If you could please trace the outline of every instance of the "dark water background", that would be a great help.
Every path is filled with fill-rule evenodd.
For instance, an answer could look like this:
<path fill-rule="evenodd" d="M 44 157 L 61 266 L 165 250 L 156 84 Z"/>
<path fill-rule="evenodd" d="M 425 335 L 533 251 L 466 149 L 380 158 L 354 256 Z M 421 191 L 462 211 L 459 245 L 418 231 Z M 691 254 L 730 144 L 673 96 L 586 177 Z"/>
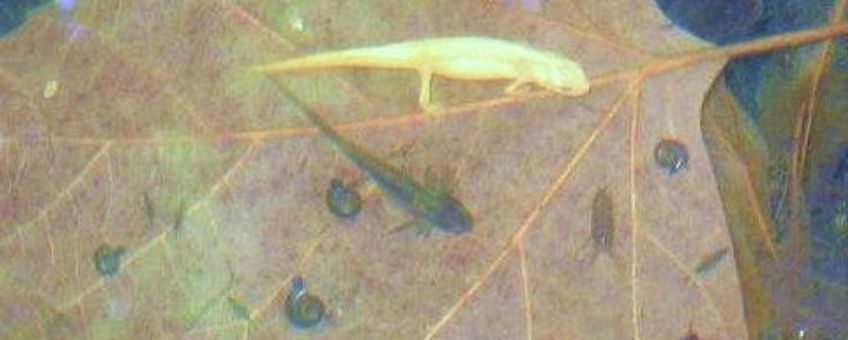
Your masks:
<path fill-rule="evenodd" d="M 780 316 L 772 319 L 771 330 L 762 333 L 761 338 L 801 338 L 848 339 L 848 97 L 848 39 L 841 38 L 834 41 L 820 81 L 818 94 L 814 99 L 809 97 L 815 67 L 822 63 L 818 57 L 823 44 L 816 44 L 731 60 L 723 73 L 725 83 L 751 125 L 749 133 L 757 136 L 766 144 L 768 164 L 762 167 L 768 169 L 766 189 L 768 198 L 764 206 L 776 234 L 775 241 L 783 251 L 773 263 L 762 263 L 760 267 L 767 278 L 765 288 Z M 732 44 L 783 33 L 827 26 L 836 1 L 827 0 L 654 0 L 666 16 L 676 25 L 703 39 L 719 45 Z M 791 235 L 786 194 L 788 170 L 793 152 L 804 147 L 808 150 L 807 161 L 801 166 L 800 215 L 802 233 Z M 815 104 L 809 142 L 806 146 L 795 136 L 799 106 Z M 792 256 L 801 269 L 791 273 L 780 267 L 780 263 L 789 263 Z M 787 247 L 792 237 L 800 238 L 804 251 Z M 799 282 L 795 287 L 786 287 L 785 280 L 790 276 Z M 786 297 L 793 294 L 801 297 L 795 300 Z"/>

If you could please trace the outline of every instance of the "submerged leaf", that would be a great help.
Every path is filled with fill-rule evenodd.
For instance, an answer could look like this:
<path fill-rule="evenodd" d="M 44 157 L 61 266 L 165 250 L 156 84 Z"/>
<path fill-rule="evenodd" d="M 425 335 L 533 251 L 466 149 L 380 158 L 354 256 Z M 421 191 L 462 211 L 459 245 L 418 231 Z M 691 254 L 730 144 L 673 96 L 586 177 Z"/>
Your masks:
<path fill-rule="evenodd" d="M 715 267 L 712 274 L 696 280 L 692 269 L 719 249 L 735 249 L 700 129 L 701 103 L 727 58 L 821 40 L 848 32 L 845 26 L 798 33 L 723 49 L 712 47 L 669 25 L 651 0 L 561 1 L 514 7 L 504 2 L 432 1 L 255 1 L 80 1 L 70 14 L 48 7 L 0 43 L 0 156 L 0 253 L 0 328 L 27 337 L 43 321 L 34 310 L 46 308 L 89 337 L 220 337 L 281 338 L 290 333 L 284 306 L 291 276 L 303 275 L 334 318 L 318 331 L 327 338 L 519 338 L 682 338 L 692 329 L 702 338 L 743 338 L 748 335 L 736 259 Z M 412 217 L 377 190 L 364 194 L 356 221 L 340 221 L 326 207 L 327 182 L 363 172 L 322 139 L 265 77 L 246 71 L 249 66 L 323 51 L 442 36 L 488 36 L 522 43 L 576 60 L 593 80 L 590 94 L 577 98 L 537 90 L 516 98 L 502 93 L 511 81 L 458 81 L 436 77 L 432 99 L 446 106 L 438 120 L 418 114 L 418 75 L 414 70 L 338 69 L 299 73 L 276 78 L 322 113 L 344 136 L 420 180 L 425 172 L 453 170 L 456 185 L 449 191 L 474 214 L 475 229 L 460 235 L 377 237 Z M 106 280 L 90 269 L 92 256 L 104 241 L 125 247 L 119 270 Z M 579 247 L 593 240 L 592 219 L 615 227 L 606 253 L 584 267 Z M 677 141 L 687 153 L 673 152 L 658 164 L 653 153 L 664 139 Z M 605 188 L 599 215 L 592 216 L 596 188 Z M 391 150 L 415 142 L 404 157 L 390 157 Z M 30 308 L 33 294 L 43 295 L 46 307 Z M 68 36 L 68 14 L 81 29 Z M 239 297 L 235 307 L 222 294 Z M 44 97 L 45 83 L 57 89 Z M 343 228 L 349 222 L 362 228 Z"/>

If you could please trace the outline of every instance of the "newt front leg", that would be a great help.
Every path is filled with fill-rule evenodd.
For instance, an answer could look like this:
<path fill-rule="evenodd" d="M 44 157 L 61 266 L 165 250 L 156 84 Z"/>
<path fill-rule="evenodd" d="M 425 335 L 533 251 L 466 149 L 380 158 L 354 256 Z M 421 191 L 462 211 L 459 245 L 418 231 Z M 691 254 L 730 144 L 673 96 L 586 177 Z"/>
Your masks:
<path fill-rule="evenodd" d="M 444 111 L 443 107 L 437 104 L 432 103 L 431 92 L 432 94 L 432 86 L 433 72 L 426 68 L 422 68 L 418 72 L 421 78 L 420 83 L 419 106 L 428 114 L 437 116 L 442 114 Z"/>
<path fill-rule="evenodd" d="M 509 96 L 517 97 L 522 95 L 523 93 L 520 92 L 521 87 L 532 82 L 526 79 L 520 78 L 517 79 L 505 88 L 504 93 Z"/>

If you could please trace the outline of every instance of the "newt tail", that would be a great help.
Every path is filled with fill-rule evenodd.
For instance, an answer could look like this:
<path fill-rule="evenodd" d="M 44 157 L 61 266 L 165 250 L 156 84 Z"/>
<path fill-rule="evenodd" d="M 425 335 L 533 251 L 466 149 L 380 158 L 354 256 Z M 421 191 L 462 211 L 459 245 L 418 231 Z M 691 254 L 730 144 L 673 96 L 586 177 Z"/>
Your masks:
<path fill-rule="evenodd" d="M 473 217 L 461 202 L 442 190 L 423 186 L 404 173 L 372 155 L 362 148 L 344 138 L 325 120 L 317 113 L 312 110 L 290 91 L 275 81 L 279 89 L 296 105 L 303 111 L 305 116 L 346 155 L 349 159 L 366 172 L 389 197 L 409 211 L 418 221 L 452 234 L 458 234 L 469 232 L 473 225 Z"/>
<path fill-rule="evenodd" d="M 377 46 L 366 48 L 352 49 L 316 54 L 265 65 L 254 66 L 252 70 L 264 73 L 287 72 L 305 71 L 329 68 L 343 68 L 347 67 L 372 68 L 376 65 L 382 68 L 397 69 L 411 69 L 410 60 L 416 57 L 412 50 L 400 50 L 393 46 Z"/>

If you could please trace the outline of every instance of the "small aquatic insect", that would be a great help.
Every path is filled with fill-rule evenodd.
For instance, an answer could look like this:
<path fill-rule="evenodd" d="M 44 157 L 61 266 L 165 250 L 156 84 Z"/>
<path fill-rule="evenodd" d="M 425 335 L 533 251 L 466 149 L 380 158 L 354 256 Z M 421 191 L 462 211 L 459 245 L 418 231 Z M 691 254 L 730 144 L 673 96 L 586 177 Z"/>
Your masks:
<path fill-rule="evenodd" d="M 665 139 L 660 142 L 657 145 L 654 153 L 655 161 L 659 167 L 663 169 L 668 175 L 673 175 L 686 168 L 688 164 L 689 156 L 686 148 L 680 141 L 669 139 Z"/>
<path fill-rule="evenodd" d="M 723 248 L 704 258 L 695 269 L 695 273 L 697 277 L 702 277 L 713 271 L 722 261 L 729 253 L 729 248 Z"/>
<path fill-rule="evenodd" d="M 440 187 L 428 187 L 420 184 L 407 174 L 395 168 L 371 154 L 364 149 L 343 138 L 332 126 L 316 113 L 312 111 L 292 93 L 281 85 L 277 84 L 279 89 L 297 105 L 301 108 L 307 118 L 313 122 L 341 151 L 348 158 L 371 177 L 382 190 L 395 202 L 401 205 L 414 216 L 420 228 L 434 228 L 452 234 L 461 234 L 471 231 L 473 224 L 472 215 L 462 203 Z"/>
<path fill-rule="evenodd" d="M 341 218 L 351 218 L 357 216 L 361 210 L 362 206 L 362 200 L 359 194 L 339 179 L 332 179 L 326 193 L 326 204 L 332 213 Z"/>
<path fill-rule="evenodd" d="M 256 66 L 254 70 L 265 73 L 291 72 L 330 68 L 353 67 L 400 69 L 416 70 L 420 76 L 419 105 L 428 113 L 438 113 L 441 108 L 431 103 L 431 83 L 434 75 L 461 80 L 477 80 L 506 79 L 514 81 L 504 90 L 509 95 L 516 95 L 520 87 L 527 84 L 536 84 L 548 90 L 569 96 L 580 96 L 589 92 L 590 83 L 582 68 L 578 63 L 551 52 L 541 51 L 519 44 L 498 39 L 479 37 L 442 37 L 377 46 L 321 53 L 271 64 Z"/>
<path fill-rule="evenodd" d="M 308 292 L 306 286 L 304 279 L 300 275 L 292 279 L 287 297 L 285 303 L 285 307 L 286 315 L 290 323 L 296 327 L 304 329 L 314 327 L 327 317 L 326 307 L 323 301 Z"/>
<path fill-rule="evenodd" d="M 155 226 L 156 222 L 156 211 L 153 200 L 150 197 L 149 193 L 145 192 L 142 197 L 142 208 L 147 220 L 145 226 L 145 232 L 152 232 Z"/>
<path fill-rule="evenodd" d="M 593 243 L 597 249 L 606 252 L 611 248 L 614 240 L 614 227 L 613 206 L 612 199 L 604 187 L 596 192 L 593 200 L 591 216 L 591 235 Z"/>
<path fill-rule="evenodd" d="M 615 262 L 619 262 L 614 254 L 613 247 L 615 239 L 615 224 L 613 200 L 606 188 L 600 188 L 595 193 L 592 202 L 590 220 L 590 229 L 591 243 L 593 247 L 593 253 L 588 261 L 583 265 L 591 265 L 600 253 L 608 254 Z M 582 248 L 586 248 L 587 244 Z"/>
<path fill-rule="evenodd" d="M 126 248 L 118 246 L 114 248 L 108 245 L 104 244 L 97 248 L 93 258 L 96 269 L 101 276 L 108 277 L 115 275 L 119 271 L 122 258 L 126 252 Z"/>

